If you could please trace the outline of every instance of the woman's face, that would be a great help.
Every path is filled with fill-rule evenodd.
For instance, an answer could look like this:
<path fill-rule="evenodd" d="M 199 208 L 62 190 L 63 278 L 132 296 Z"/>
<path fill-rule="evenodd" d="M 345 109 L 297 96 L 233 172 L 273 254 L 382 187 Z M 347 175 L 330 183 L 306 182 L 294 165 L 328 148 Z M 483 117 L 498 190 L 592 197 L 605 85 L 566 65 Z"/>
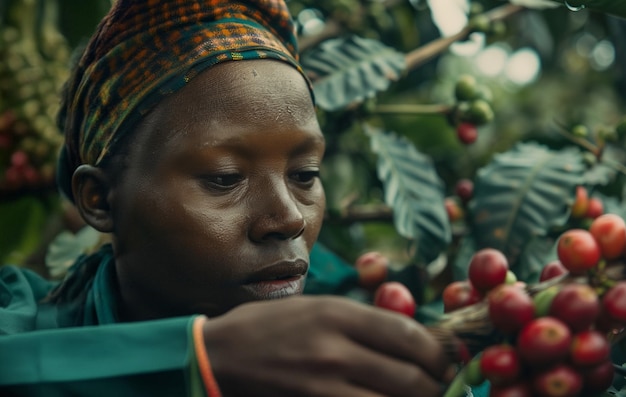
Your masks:
<path fill-rule="evenodd" d="M 121 297 L 125 308 L 121 315 L 128 319 L 150 318 L 197 313 L 219 315 L 239 304 L 249 301 L 280 298 L 302 293 L 309 262 L 309 254 L 321 227 L 325 205 L 324 193 L 318 174 L 324 151 L 324 141 L 305 80 L 293 67 L 278 61 L 256 60 L 220 64 L 194 78 L 190 84 L 161 103 L 140 124 L 121 179 L 115 183 L 109 196 L 114 218 L 114 244 Z"/>

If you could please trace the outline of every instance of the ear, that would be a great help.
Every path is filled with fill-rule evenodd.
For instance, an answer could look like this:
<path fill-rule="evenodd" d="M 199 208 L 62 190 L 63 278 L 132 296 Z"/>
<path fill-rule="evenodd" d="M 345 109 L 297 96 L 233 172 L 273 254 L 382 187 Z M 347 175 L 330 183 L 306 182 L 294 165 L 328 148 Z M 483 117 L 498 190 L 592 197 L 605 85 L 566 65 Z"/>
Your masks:
<path fill-rule="evenodd" d="M 81 165 L 75 171 L 72 178 L 72 187 L 75 203 L 81 215 L 86 222 L 97 230 L 104 233 L 112 232 L 113 226 L 113 221 L 109 197 L 111 187 L 109 179 L 105 172 L 100 168 L 89 165 Z"/>

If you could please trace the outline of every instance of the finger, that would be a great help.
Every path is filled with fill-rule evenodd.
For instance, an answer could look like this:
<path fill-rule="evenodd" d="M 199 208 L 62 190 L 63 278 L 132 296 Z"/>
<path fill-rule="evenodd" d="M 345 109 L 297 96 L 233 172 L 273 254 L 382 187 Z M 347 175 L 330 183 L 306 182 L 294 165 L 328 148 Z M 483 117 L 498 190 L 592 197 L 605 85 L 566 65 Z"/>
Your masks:
<path fill-rule="evenodd" d="M 444 384 L 438 381 L 420 367 L 407 361 L 390 357 L 355 344 L 349 354 L 353 358 L 351 367 L 347 370 L 349 378 L 357 384 L 387 396 L 401 397 L 418 395 L 422 397 L 431 397 L 440 396 L 445 389 Z"/>
<path fill-rule="evenodd" d="M 408 361 L 421 367 L 434 378 L 441 381 L 449 382 L 454 373 L 454 368 L 442 345 L 438 341 L 427 329 L 416 321 L 406 316 L 355 302 L 345 302 L 346 308 L 350 309 L 350 315 L 346 315 L 343 311 L 337 309 L 338 305 L 334 304 L 335 309 L 330 314 L 344 333 L 353 340 L 383 354 Z"/>
<path fill-rule="evenodd" d="M 295 378 L 284 378 L 278 387 L 276 383 L 266 387 L 263 386 L 259 387 L 250 386 L 249 382 L 242 382 L 239 386 L 229 390 L 229 396 L 234 397 L 247 397 L 252 395 L 260 397 L 291 397 L 295 396 L 304 397 L 389 397 L 387 396 L 350 382 L 347 379 L 338 377 L 321 379 L 313 376 L 309 376 L 305 379 Z M 263 381 L 259 384 L 263 385 Z"/>
<path fill-rule="evenodd" d="M 335 378 L 323 381 L 312 382 L 307 388 L 306 396 L 317 397 L 387 397 L 389 396 L 350 382 L 343 378 Z M 290 394 L 285 394 L 285 396 L 303 396 L 302 387 L 300 386 L 297 390 Z"/>

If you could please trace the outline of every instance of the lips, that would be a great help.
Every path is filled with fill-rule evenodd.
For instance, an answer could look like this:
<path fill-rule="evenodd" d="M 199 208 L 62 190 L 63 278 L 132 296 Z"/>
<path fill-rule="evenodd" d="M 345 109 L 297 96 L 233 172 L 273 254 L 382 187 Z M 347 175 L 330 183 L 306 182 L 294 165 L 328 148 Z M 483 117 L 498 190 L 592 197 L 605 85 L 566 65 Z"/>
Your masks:
<path fill-rule="evenodd" d="M 294 295 L 300 295 L 304 289 L 305 276 L 308 270 L 308 263 L 303 260 L 296 260 L 294 261 L 283 261 L 267 266 L 256 272 L 244 282 L 243 288 L 251 295 L 254 300 L 266 300 L 283 298 Z"/>
<path fill-rule="evenodd" d="M 265 267 L 251 275 L 244 284 L 248 284 L 269 281 L 284 280 L 306 275 L 308 268 L 308 264 L 305 260 L 300 259 L 292 261 L 282 261 Z"/>

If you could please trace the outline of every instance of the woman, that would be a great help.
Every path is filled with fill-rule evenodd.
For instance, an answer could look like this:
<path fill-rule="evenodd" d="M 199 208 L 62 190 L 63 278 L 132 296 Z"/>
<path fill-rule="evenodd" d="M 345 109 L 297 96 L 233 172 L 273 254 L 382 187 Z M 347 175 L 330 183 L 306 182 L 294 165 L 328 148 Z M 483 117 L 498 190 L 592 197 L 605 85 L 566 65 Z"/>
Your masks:
<path fill-rule="evenodd" d="M 164 1 L 117 1 L 95 33 L 67 86 L 60 118 L 67 142 L 60 159 L 59 179 L 62 190 L 76 205 L 87 224 L 110 235 L 113 243 L 77 262 L 66 280 L 56 287 L 12 266 L 0 270 L 0 395 L 35 396 L 77 395 L 340 396 L 438 396 L 454 375 L 454 368 L 443 349 L 421 325 L 402 316 L 337 297 L 305 297 L 301 296 L 309 267 L 309 255 L 321 228 L 325 196 L 318 176 L 324 150 L 324 138 L 316 119 L 310 84 L 298 66 L 293 26 L 283 1 Z"/>

